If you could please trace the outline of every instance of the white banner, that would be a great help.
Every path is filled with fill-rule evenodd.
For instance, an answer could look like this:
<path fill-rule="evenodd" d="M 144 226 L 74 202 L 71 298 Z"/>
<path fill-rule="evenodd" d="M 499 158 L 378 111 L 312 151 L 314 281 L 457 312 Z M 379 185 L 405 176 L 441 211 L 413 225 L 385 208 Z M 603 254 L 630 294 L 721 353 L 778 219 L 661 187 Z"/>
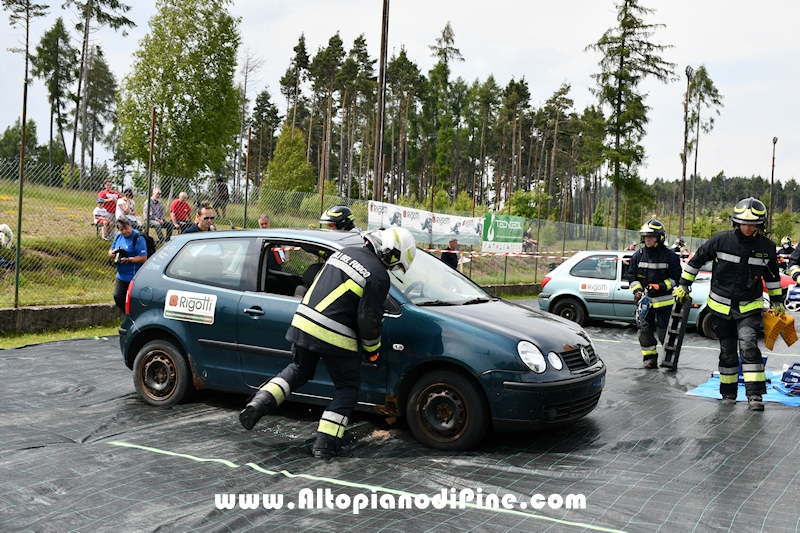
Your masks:
<path fill-rule="evenodd" d="M 403 227 L 409 230 L 417 241 L 422 243 L 447 244 L 452 237 L 458 239 L 459 244 L 470 245 L 480 245 L 483 228 L 483 217 L 463 217 L 456 215 L 443 214 L 381 202 L 369 201 L 368 230 L 391 227 L 389 226 Z"/>

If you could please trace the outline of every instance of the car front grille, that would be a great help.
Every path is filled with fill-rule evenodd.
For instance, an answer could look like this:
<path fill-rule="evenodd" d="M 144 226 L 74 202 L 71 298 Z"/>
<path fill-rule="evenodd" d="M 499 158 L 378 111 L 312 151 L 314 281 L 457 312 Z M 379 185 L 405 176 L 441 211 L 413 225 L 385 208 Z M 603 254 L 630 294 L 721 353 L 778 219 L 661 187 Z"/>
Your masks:
<path fill-rule="evenodd" d="M 580 349 L 577 349 L 560 353 L 561 357 L 569 370 L 574 372 L 575 371 L 581 370 L 593 365 L 597 362 L 597 356 L 590 344 L 585 347 L 589 355 L 589 363 L 587 364 L 582 355 Z"/>
<path fill-rule="evenodd" d="M 568 421 L 582 417 L 586 415 L 594 409 L 599 401 L 602 392 L 597 393 L 587 397 L 572 401 L 559 404 L 547 405 L 543 406 L 542 416 L 545 421 L 552 422 Z"/>

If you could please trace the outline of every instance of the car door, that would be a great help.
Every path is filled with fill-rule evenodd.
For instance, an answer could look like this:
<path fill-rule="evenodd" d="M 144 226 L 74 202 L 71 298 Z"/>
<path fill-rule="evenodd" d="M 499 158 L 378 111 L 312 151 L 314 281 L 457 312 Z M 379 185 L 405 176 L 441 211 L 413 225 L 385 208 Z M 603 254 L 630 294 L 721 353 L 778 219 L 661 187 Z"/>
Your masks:
<path fill-rule="evenodd" d="M 577 293 L 585 301 L 589 315 L 596 318 L 615 318 L 614 301 L 619 285 L 620 267 L 620 255 L 612 253 L 598 253 L 587 256 L 577 263 L 570 269 L 569 274 L 573 279 Z"/>
<path fill-rule="evenodd" d="M 303 273 L 331 253 L 332 249 L 314 243 L 265 239 L 261 245 L 261 252 L 257 267 L 260 273 L 259 290 L 245 292 L 242 296 L 237 320 L 239 351 L 244 379 L 250 386 L 257 387 L 276 375 L 292 360 L 291 343 L 284 338 L 306 287 L 303 283 Z M 385 399 L 386 381 L 386 363 L 384 357 L 375 364 L 362 363 L 362 384 L 359 402 L 383 404 Z M 333 397 L 334 388 L 323 361 L 319 362 L 314 379 L 293 394 L 311 402 L 320 403 Z M 278 265 L 270 257 L 276 257 L 276 249 L 283 253 L 283 262 Z"/>
<path fill-rule="evenodd" d="M 200 378 L 213 380 L 213 387 L 223 389 L 241 387 L 239 354 L 236 346 L 237 338 L 236 316 L 243 287 L 246 283 L 245 268 L 252 239 L 221 238 L 190 241 L 179 251 L 166 269 L 166 275 L 169 280 L 163 311 L 164 318 L 173 322 L 170 329 L 178 335 L 186 347 L 196 373 Z"/>
<path fill-rule="evenodd" d="M 620 276 L 614 296 L 614 302 L 615 314 L 618 318 L 626 320 L 633 320 L 635 315 L 636 304 L 633 299 L 633 294 L 630 289 L 630 285 L 627 279 L 627 273 L 630 263 L 630 255 L 621 256 L 620 267 Z"/>

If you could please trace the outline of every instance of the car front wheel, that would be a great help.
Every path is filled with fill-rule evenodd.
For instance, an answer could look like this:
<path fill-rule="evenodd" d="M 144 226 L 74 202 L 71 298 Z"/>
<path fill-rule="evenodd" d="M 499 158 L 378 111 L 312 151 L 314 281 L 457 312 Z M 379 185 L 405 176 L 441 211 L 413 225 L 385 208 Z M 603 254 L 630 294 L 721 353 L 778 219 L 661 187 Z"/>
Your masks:
<path fill-rule="evenodd" d="M 133 369 L 134 384 L 137 392 L 145 404 L 156 406 L 171 406 L 179 403 L 186 398 L 191 387 L 191 377 L 188 364 L 180 349 L 170 342 L 161 340 L 156 340 L 148 343 L 141 349 L 134 360 Z"/>
<path fill-rule="evenodd" d="M 564 298 L 557 301 L 553 306 L 551 310 L 552 313 L 583 326 L 586 318 L 584 308 L 579 300 L 572 298 Z"/>
<path fill-rule="evenodd" d="M 489 425 L 488 417 L 490 413 L 486 400 L 482 392 L 473 382 L 456 372 L 440 370 L 423 375 L 414 385 L 407 403 L 406 412 L 409 428 L 416 439 L 427 447 L 445 451 L 459 451 L 471 449 L 477 445 L 486 433 Z"/>

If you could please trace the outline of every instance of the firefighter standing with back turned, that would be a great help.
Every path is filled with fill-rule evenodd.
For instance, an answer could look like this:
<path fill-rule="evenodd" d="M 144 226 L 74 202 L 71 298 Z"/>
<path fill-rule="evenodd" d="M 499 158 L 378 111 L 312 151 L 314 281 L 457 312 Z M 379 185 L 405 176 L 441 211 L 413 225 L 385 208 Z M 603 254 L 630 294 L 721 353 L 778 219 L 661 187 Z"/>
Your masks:
<path fill-rule="evenodd" d="M 342 444 L 342 437 L 358 398 L 361 384 L 359 345 L 363 350 L 363 358 L 369 362 L 377 362 L 381 345 L 384 305 L 390 286 L 388 270 L 399 268 L 405 272 L 411 266 L 416 252 L 415 240 L 409 231 L 403 228 L 390 228 L 363 233 L 366 245 L 347 247 L 331 255 L 298 306 L 285 338 L 292 342 L 293 362 L 276 376 L 263 385 L 239 416 L 241 424 L 249 431 L 265 415 L 281 404 L 291 393 L 313 379 L 318 361 L 322 359 L 335 387 L 333 399 L 321 416 L 312 453 L 316 458 L 347 457 L 353 452 Z"/>
<path fill-rule="evenodd" d="M 774 242 L 764 235 L 767 207 L 760 201 L 750 196 L 736 204 L 731 218 L 734 229 L 717 233 L 699 248 L 683 272 L 680 284 L 673 293 L 677 303 L 683 301 L 701 266 L 709 260 L 713 260 L 711 287 L 707 303 L 715 319 L 713 326 L 720 342 L 719 368 L 722 405 L 735 405 L 738 387 L 738 356 L 741 356 L 748 408 L 755 411 L 763 411 L 762 395 L 766 393 L 766 376 L 760 349 L 757 344 L 757 330 L 761 325 L 763 277 L 774 313 L 779 316 L 785 313 Z"/>
<path fill-rule="evenodd" d="M 656 335 L 663 346 L 670 313 L 673 303 L 672 291 L 675 287 L 681 274 L 680 260 L 676 254 L 665 245 L 666 233 L 663 224 L 656 219 L 651 219 L 640 228 L 641 241 L 645 245 L 637 250 L 631 258 L 627 276 L 636 304 L 640 301 L 646 290 L 650 300 L 650 310 L 646 317 L 646 327 L 640 327 L 638 334 L 645 369 L 655 369 L 658 365 L 658 356 Z"/>

